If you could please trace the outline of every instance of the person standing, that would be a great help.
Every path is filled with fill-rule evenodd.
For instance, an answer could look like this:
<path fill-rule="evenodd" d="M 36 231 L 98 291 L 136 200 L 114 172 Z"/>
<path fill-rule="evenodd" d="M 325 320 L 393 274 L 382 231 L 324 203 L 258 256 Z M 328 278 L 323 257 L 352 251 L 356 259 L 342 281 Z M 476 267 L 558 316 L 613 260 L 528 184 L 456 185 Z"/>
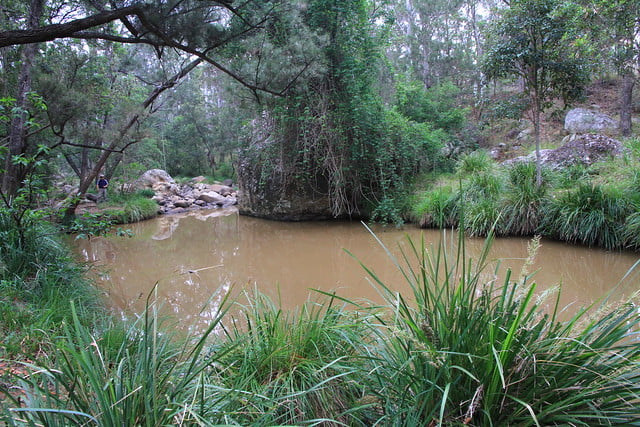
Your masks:
<path fill-rule="evenodd" d="M 102 201 L 106 201 L 107 199 L 107 193 L 108 181 L 103 174 L 100 174 L 99 178 L 96 185 L 98 192 L 98 203 Z"/>

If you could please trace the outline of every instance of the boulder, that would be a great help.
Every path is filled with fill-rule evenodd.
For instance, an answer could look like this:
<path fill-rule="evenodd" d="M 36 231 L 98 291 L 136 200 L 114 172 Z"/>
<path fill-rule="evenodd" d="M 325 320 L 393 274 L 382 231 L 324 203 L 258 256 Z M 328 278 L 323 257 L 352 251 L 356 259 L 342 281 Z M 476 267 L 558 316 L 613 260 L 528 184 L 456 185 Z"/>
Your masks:
<path fill-rule="evenodd" d="M 232 194 L 233 193 L 233 189 L 231 187 L 223 185 L 217 184 L 213 184 L 209 186 L 210 190 L 214 191 L 223 196 L 228 196 Z"/>
<path fill-rule="evenodd" d="M 617 122 L 610 117 L 598 111 L 582 108 L 576 108 L 569 111 L 565 118 L 565 123 L 564 127 L 566 131 L 572 134 L 597 133 L 611 134 L 616 132 L 617 128 Z"/>
<path fill-rule="evenodd" d="M 89 193 L 87 193 L 84 195 L 85 199 L 86 199 L 93 202 L 98 202 L 98 196 L 95 194 Z"/>
<path fill-rule="evenodd" d="M 218 193 L 213 191 L 209 191 L 207 192 L 203 192 L 203 193 L 199 195 L 198 200 L 201 200 L 207 203 L 210 203 L 220 205 L 224 205 L 226 201 L 226 198 Z"/>
<path fill-rule="evenodd" d="M 142 174 L 140 178 L 134 183 L 135 187 L 139 189 L 143 189 L 148 188 L 156 190 L 156 188 L 163 188 L 165 189 L 170 188 L 176 185 L 174 180 L 166 171 L 159 169 L 151 169 Z"/>
<path fill-rule="evenodd" d="M 556 169 L 578 164 L 588 166 L 598 161 L 604 160 L 609 157 L 616 156 L 622 153 L 623 149 L 622 143 L 619 141 L 604 135 L 590 134 L 583 134 L 570 136 L 563 145 L 556 149 L 546 149 L 540 151 L 541 159 L 542 164 Z M 536 153 L 534 152 L 529 155 L 515 158 L 503 164 L 508 164 L 516 162 L 534 162 L 536 159 Z"/>

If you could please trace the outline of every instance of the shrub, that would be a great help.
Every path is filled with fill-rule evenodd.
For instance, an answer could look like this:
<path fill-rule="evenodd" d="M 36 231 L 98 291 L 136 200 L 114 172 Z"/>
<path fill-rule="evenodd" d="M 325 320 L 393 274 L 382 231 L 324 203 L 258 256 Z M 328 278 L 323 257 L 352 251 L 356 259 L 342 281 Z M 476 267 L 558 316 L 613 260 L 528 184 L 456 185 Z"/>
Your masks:
<path fill-rule="evenodd" d="M 488 236 L 498 225 L 498 221 L 500 217 L 500 211 L 498 203 L 496 199 L 486 198 L 468 205 L 464 207 L 464 221 L 462 221 L 465 233 L 470 236 Z"/>
<path fill-rule="evenodd" d="M 0 353 L 9 356 L 23 354 L 30 358 L 47 350 L 64 322 L 70 319 L 69 300 L 75 300 L 82 308 L 82 318 L 85 322 L 92 316 L 101 312 L 96 292 L 82 276 L 83 270 L 73 261 L 70 251 L 60 240 L 55 227 L 43 219 L 40 214 L 26 209 L 19 225 L 14 216 L 6 209 L 2 209 L 0 215 L 0 333 L 3 337 Z"/>
<path fill-rule="evenodd" d="M 225 355 L 219 361 L 219 367 L 212 382 L 221 382 L 225 390 L 229 390 L 220 409 L 229 415 L 228 419 L 241 425 L 291 425 L 308 424 L 312 420 L 345 425 L 358 425 L 366 407 L 360 403 L 363 393 L 359 374 L 359 350 L 369 341 L 365 337 L 363 325 L 355 314 L 333 305 L 337 301 L 332 299 L 323 304 L 307 303 L 294 312 L 284 312 L 265 296 L 254 294 L 250 296 L 251 304 L 240 313 L 242 327 L 236 322 L 228 334 L 227 343 L 218 350 Z"/>
<path fill-rule="evenodd" d="M 501 196 L 504 188 L 504 179 L 498 174 L 486 171 L 482 173 L 474 173 L 469 179 L 464 187 L 462 196 L 464 200 L 470 202 L 483 201 L 487 199 L 496 200 Z"/>
<path fill-rule="evenodd" d="M 120 223 L 129 223 L 136 222 L 151 218 L 157 215 L 158 211 L 158 204 L 152 199 L 138 197 L 126 202 L 123 207 L 123 214 L 116 219 Z"/>
<path fill-rule="evenodd" d="M 155 196 L 155 191 L 149 188 L 146 188 L 138 190 L 135 194 L 138 195 L 136 196 L 147 198 L 151 198 Z"/>
<path fill-rule="evenodd" d="M 26 283 L 31 284 L 30 289 L 39 287 L 39 279 L 45 277 L 41 274 L 46 271 L 49 278 L 57 275 L 66 276 L 68 264 L 70 257 L 68 249 L 57 239 L 57 231 L 53 225 L 44 220 L 40 214 L 33 211 L 25 211 L 19 225 L 10 209 L 0 209 L 0 278 L 7 279 L 20 279 Z"/>
<path fill-rule="evenodd" d="M 104 426 L 167 425 L 196 423 L 200 412 L 209 406 L 199 398 L 201 390 L 195 380 L 212 361 L 202 354 L 205 339 L 212 330 L 205 332 L 202 340 L 187 344 L 168 328 L 162 328 L 154 311 L 150 308 L 138 322 L 127 329 L 116 325 L 102 339 L 89 328 L 81 324 L 77 315 L 66 329 L 54 359 L 57 363 L 53 369 L 40 369 L 33 367 L 34 374 L 23 379 L 21 386 L 25 393 L 24 402 L 26 407 L 20 417 L 41 425 L 83 425 L 87 423 Z M 16 404 L 20 404 L 15 396 L 7 395 Z"/>
<path fill-rule="evenodd" d="M 614 249 L 624 247 L 624 224 L 628 215 L 633 211 L 633 206 L 621 190 L 614 188 L 580 184 L 576 190 L 565 192 L 545 205 L 543 219 L 540 228 L 543 234 L 555 237 L 571 243 L 578 243 L 590 246 L 598 246 L 608 249 Z"/>

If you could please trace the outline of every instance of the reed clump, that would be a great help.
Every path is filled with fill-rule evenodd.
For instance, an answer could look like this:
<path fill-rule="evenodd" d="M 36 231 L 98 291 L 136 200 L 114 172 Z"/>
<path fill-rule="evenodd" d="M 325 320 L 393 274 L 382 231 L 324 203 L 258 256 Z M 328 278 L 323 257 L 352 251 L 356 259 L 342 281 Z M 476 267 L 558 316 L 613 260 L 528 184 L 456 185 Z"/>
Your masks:
<path fill-rule="evenodd" d="M 536 287 L 529 275 L 513 281 L 508 271 L 503 282 L 496 282 L 497 274 L 486 276 L 490 237 L 483 252 L 475 262 L 464 258 L 464 248 L 451 257 L 443 245 L 427 249 L 424 242 L 410 242 L 409 248 L 396 263 L 413 291 L 411 296 L 398 295 L 369 269 L 370 275 L 393 309 L 371 329 L 378 337 L 369 373 L 367 389 L 376 395 L 382 408 L 381 425 L 593 425 L 639 422 L 640 350 L 638 328 L 640 317 L 636 305 L 628 303 L 590 315 L 587 309 L 580 309 L 569 321 L 560 321 L 557 299 L 546 309 L 544 299 L 536 297 Z"/>

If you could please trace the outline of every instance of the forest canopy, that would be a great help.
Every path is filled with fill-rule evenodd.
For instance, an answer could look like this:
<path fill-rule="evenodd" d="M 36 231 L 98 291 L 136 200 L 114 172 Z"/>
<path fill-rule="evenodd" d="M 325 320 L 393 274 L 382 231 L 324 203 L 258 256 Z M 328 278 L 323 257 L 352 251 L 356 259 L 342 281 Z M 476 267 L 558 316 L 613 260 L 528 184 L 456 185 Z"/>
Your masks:
<path fill-rule="evenodd" d="M 577 0 L 451 1 L 388 0 L 232 1 L 175 0 L 137 1 L 45 0 L 7 1 L 0 7 L 2 193 L 8 201 L 34 176 L 76 176 L 78 194 L 87 192 L 100 172 L 128 179 L 149 168 L 163 168 L 173 175 L 208 175 L 236 179 L 246 194 L 254 213 L 278 215 L 279 202 L 297 195 L 319 207 L 319 214 L 336 217 L 365 215 L 385 221 L 401 222 L 402 199 L 415 177 L 426 172 L 450 168 L 459 155 L 487 144 L 487 134 L 498 119 L 531 118 L 539 150 L 541 117 L 580 99 L 585 84 L 607 75 L 622 81 L 619 116 L 621 135 L 630 135 L 634 85 L 639 75 L 639 7 L 636 1 Z"/>

